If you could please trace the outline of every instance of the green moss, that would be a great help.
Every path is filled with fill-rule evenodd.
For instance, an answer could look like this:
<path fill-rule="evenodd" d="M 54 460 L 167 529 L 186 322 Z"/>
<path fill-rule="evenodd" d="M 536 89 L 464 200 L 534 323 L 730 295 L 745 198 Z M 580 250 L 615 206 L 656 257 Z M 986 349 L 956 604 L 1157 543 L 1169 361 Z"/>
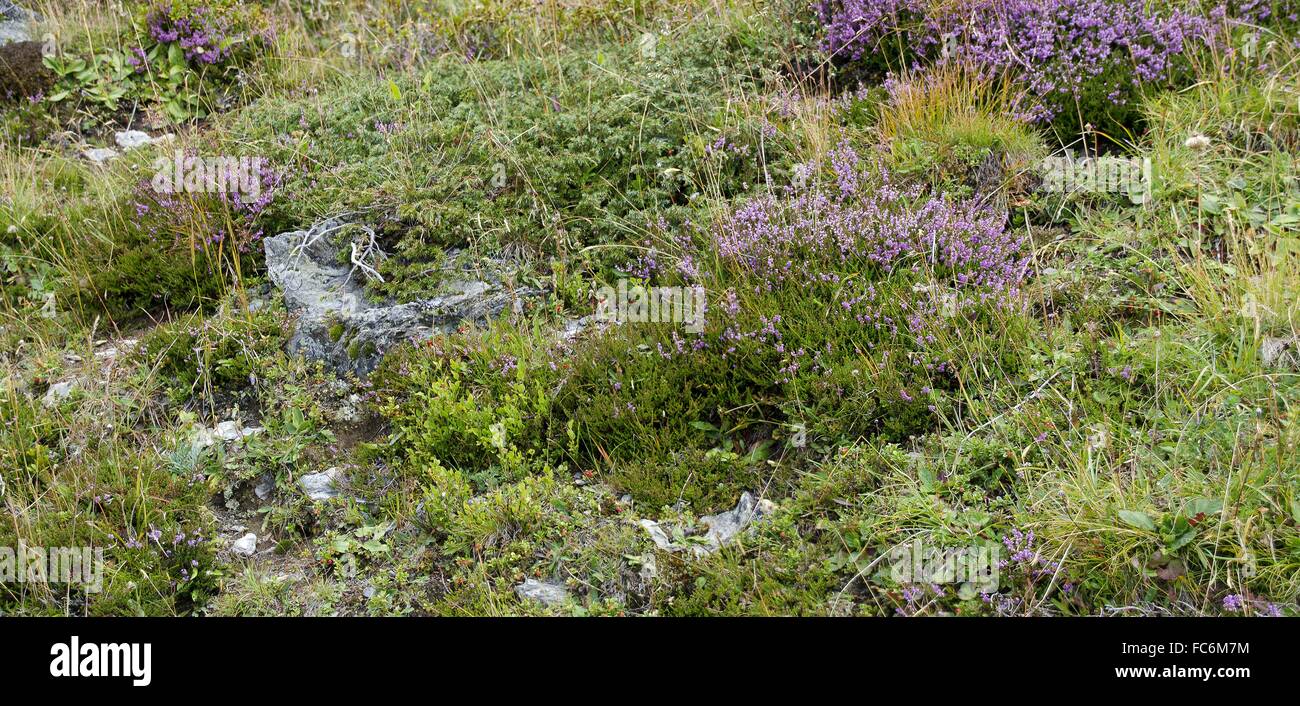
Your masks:
<path fill-rule="evenodd" d="M 283 323 L 276 314 L 264 310 L 242 316 L 220 316 L 208 321 L 197 315 L 188 315 L 176 321 L 156 328 L 143 338 L 133 355 L 157 372 L 174 400 L 185 400 L 195 393 L 201 383 L 220 391 L 236 392 L 247 388 L 250 378 L 260 372 L 263 360 L 279 353 L 284 343 Z"/>
<path fill-rule="evenodd" d="M 421 78 L 398 78 L 394 90 L 382 81 L 345 82 L 309 99 L 264 103 L 242 114 L 234 127 L 278 163 L 303 166 L 290 172 L 286 188 L 296 196 L 271 207 L 271 219 L 302 223 L 324 208 L 368 209 L 385 194 L 401 194 L 393 221 L 380 222 L 378 232 L 391 256 L 380 266 L 386 281 L 370 283 L 376 294 L 410 299 L 437 288 L 437 273 L 448 249 L 472 246 L 485 253 L 522 247 L 547 255 L 565 256 L 584 247 L 639 242 L 644 227 L 662 217 L 675 224 L 689 219 L 697 193 L 731 197 L 758 188 L 768 174 L 779 180 L 791 170 L 789 133 L 762 138 L 763 119 L 727 111 L 729 92 L 757 85 L 763 67 L 776 63 L 777 53 L 751 36 L 743 44 L 728 33 L 776 31 L 765 25 L 745 30 L 711 25 L 680 38 L 662 38 L 654 57 L 644 57 L 635 46 L 617 44 L 540 59 L 467 62 L 451 57 L 438 60 Z M 704 148 L 721 136 L 748 149 L 747 156 L 707 159 Z M 605 269 L 625 259 L 626 252 L 600 247 L 582 257 Z M 277 138 L 297 134 L 291 146 Z"/>
<path fill-rule="evenodd" d="M 712 513 L 732 508 L 742 492 L 766 489 L 770 494 L 779 495 L 789 479 L 789 467 L 769 466 L 762 461 L 747 458 L 735 453 L 716 450 L 691 449 L 675 454 L 660 463 L 653 459 L 640 462 L 633 460 L 616 464 L 609 474 L 609 481 L 617 490 L 629 493 L 647 512 L 680 503 L 698 513 Z"/>

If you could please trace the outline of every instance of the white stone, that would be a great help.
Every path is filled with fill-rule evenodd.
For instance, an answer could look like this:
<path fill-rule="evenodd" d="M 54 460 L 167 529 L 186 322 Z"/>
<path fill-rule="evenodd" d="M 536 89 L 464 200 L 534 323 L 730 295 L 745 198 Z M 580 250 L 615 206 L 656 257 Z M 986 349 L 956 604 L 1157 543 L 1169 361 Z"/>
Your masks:
<path fill-rule="evenodd" d="M 529 600 L 540 604 L 546 607 L 551 607 L 562 604 L 570 598 L 567 589 L 558 583 L 538 581 L 534 579 L 527 579 L 524 583 L 517 585 L 514 590 L 521 600 Z"/>
<path fill-rule="evenodd" d="M 50 385 L 41 402 L 47 407 L 54 407 L 64 400 L 68 398 L 73 390 L 76 386 L 76 380 L 69 380 Z"/>
<path fill-rule="evenodd" d="M 337 468 L 333 467 L 321 472 L 303 475 L 298 480 L 299 485 L 311 500 L 325 500 L 339 495 L 336 483 L 342 472 Z"/>
<path fill-rule="evenodd" d="M 191 438 L 191 444 L 201 448 L 205 448 L 219 441 L 226 442 L 232 442 L 261 433 L 264 429 L 260 427 L 243 427 L 241 422 L 237 420 L 227 420 L 219 423 L 212 429 L 198 427 L 194 432 Z"/>
<path fill-rule="evenodd" d="M 87 159 L 97 164 L 102 164 L 109 160 L 116 158 L 118 155 L 117 151 L 110 148 L 105 147 L 103 148 L 95 148 L 84 151 L 83 155 Z"/>
<path fill-rule="evenodd" d="M 118 131 L 115 136 L 116 145 L 127 151 L 151 144 L 154 140 L 151 136 L 144 132 L 136 130 Z"/>
<path fill-rule="evenodd" d="M 241 556 L 251 556 L 257 551 L 257 536 L 253 533 L 247 533 L 241 537 L 232 544 L 231 551 L 235 554 Z"/>

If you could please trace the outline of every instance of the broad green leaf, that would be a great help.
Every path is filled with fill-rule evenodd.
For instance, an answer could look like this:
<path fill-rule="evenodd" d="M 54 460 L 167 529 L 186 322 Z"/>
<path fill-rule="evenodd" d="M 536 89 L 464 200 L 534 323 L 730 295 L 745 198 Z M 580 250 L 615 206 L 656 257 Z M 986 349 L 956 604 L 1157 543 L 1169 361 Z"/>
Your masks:
<path fill-rule="evenodd" d="M 1156 527 L 1151 518 L 1143 512 L 1128 510 L 1120 510 L 1118 514 L 1120 519 L 1127 524 L 1133 527 L 1149 531 L 1155 531 Z"/>

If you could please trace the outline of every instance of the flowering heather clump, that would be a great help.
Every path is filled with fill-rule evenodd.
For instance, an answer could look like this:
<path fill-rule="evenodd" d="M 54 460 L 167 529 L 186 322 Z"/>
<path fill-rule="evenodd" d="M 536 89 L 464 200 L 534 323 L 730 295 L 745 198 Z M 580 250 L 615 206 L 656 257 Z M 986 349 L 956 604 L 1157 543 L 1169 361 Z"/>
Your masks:
<path fill-rule="evenodd" d="M 150 241 L 167 243 L 159 237 L 170 235 L 175 246 L 183 240 L 196 249 L 225 243 L 231 245 L 241 253 L 247 253 L 265 235 L 258 221 L 265 209 L 272 203 L 284 176 L 260 159 L 256 164 L 257 190 L 247 193 L 235 190 L 210 193 L 188 193 L 182 188 L 161 191 L 149 180 L 142 180 L 137 186 L 132 206 L 134 214 Z M 233 160 L 225 167 L 230 171 L 222 177 L 213 176 L 213 180 L 229 184 L 238 184 L 246 177 L 238 171 L 242 168 Z M 199 157 L 195 151 L 188 151 L 185 156 L 187 165 Z M 203 238 L 192 238 L 195 228 L 204 229 Z"/>
<path fill-rule="evenodd" d="M 1005 215 L 971 201 L 954 201 L 894 185 L 887 173 L 871 174 L 847 142 L 836 147 L 828 162 L 834 177 L 828 183 L 757 197 L 739 206 L 711 230 L 709 246 L 719 271 L 707 273 L 705 287 L 717 291 L 717 314 L 709 321 L 711 334 L 692 342 L 676 340 L 661 350 L 666 357 L 705 349 L 723 357 L 771 356 L 775 366 L 771 383 L 782 385 L 823 377 L 858 346 L 879 347 L 883 363 L 899 345 L 897 361 L 943 375 L 951 366 L 935 345 L 944 320 L 1014 305 L 1029 263 L 1020 236 L 1005 228 Z M 814 302 L 827 302 L 816 326 L 808 329 L 803 308 Z M 892 393 L 905 404 L 927 405 L 905 388 Z"/>
<path fill-rule="evenodd" d="M 178 43 L 184 52 L 186 59 L 202 64 L 216 64 L 230 56 L 234 39 L 230 35 L 227 23 L 217 18 L 209 8 L 203 7 L 192 8 L 187 14 L 180 14 L 172 3 L 161 3 L 151 8 L 146 16 L 146 23 L 150 38 L 161 44 Z"/>
<path fill-rule="evenodd" d="M 903 60 L 924 59 L 935 63 L 962 62 L 975 66 L 984 77 L 1008 76 L 1024 86 L 1037 102 L 1028 110 L 1032 119 L 1047 122 L 1081 104 L 1085 108 L 1097 101 L 1123 106 L 1140 87 L 1170 80 L 1177 75 L 1179 57 L 1195 43 L 1211 41 L 1216 27 L 1210 20 L 1178 10 L 1156 12 L 1144 0 L 970 0 L 939 4 L 918 0 L 821 0 L 815 8 L 826 29 L 824 48 L 839 57 L 854 60 L 879 52 L 898 52 Z"/>
<path fill-rule="evenodd" d="M 999 562 L 999 569 L 1017 568 L 1031 578 L 1036 579 L 1054 576 L 1061 568 L 1060 562 L 1046 559 L 1037 545 L 1034 531 L 1024 532 L 1013 528 L 1010 536 L 1003 536 L 1002 542 L 1010 557 Z"/>
<path fill-rule="evenodd" d="M 770 289 L 787 285 L 806 287 L 839 282 L 842 274 L 869 268 L 886 274 L 901 268 L 929 268 L 937 278 L 946 279 L 966 296 L 955 302 L 957 306 L 978 302 L 1010 302 L 1018 293 L 1028 261 L 1019 237 L 1005 229 L 1004 215 L 971 202 L 955 202 L 922 193 L 919 186 L 905 189 L 891 185 L 888 174 L 880 174 L 882 183 L 867 188 L 857 155 L 846 142 L 831 157 L 836 182 L 833 190 L 809 189 L 786 199 L 764 195 L 739 208 L 716 232 L 716 247 L 722 259 L 755 276 L 756 287 Z M 847 313 L 870 308 L 873 293 L 870 285 L 856 297 L 845 297 L 840 303 Z"/>

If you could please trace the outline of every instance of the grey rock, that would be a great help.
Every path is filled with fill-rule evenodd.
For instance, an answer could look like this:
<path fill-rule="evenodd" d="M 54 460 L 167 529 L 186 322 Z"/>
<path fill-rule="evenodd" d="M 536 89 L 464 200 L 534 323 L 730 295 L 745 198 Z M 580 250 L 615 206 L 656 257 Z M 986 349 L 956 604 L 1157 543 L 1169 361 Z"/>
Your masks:
<path fill-rule="evenodd" d="M 142 131 L 134 130 L 116 132 L 115 141 L 118 146 L 125 150 L 130 150 L 151 144 L 154 140 L 151 136 Z"/>
<path fill-rule="evenodd" d="M 247 533 L 234 542 L 231 547 L 231 552 L 239 556 L 251 556 L 256 552 L 257 546 L 257 536 L 253 533 Z"/>
<path fill-rule="evenodd" d="M 338 253 L 347 245 L 338 237 L 346 223 L 335 218 L 318 223 L 306 231 L 294 231 L 267 238 L 264 242 L 269 277 L 283 292 L 287 308 L 299 315 L 288 349 L 311 360 L 324 360 L 340 374 L 351 372 L 363 378 L 370 373 L 390 347 L 406 341 L 420 341 L 439 333 L 452 332 L 465 321 L 481 322 L 499 315 L 508 305 L 541 292 L 529 289 L 509 291 L 493 277 L 454 279 L 446 285 L 446 294 L 429 299 L 402 304 L 369 302 L 352 266 L 340 264 Z"/>
<path fill-rule="evenodd" d="M 553 607 L 561 604 L 568 600 L 570 596 L 566 588 L 558 583 L 540 581 L 533 579 L 528 579 L 515 587 L 515 592 L 521 600 L 533 601 L 545 607 Z"/>
<path fill-rule="evenodd" d="M 706 527 L 704 534 L 694 536 L 691 542 L 676 542 L 673 538 L 673 532 L 660 523 L 642 518 L 639 523 L 648 533 L 658 548 L 674 552 L 688 550 L 698 558 L 713 553 L 734 539 L 753 524 L 774 512 L 777 505 L 765 499 L 757 499 L 748 492 L 744 492 L 735 508 L 721 513 L 701 517 L 700 522 Z"/>
<path fill-rule="evenodd" d="M 639 523 L 648 533 L 655 545 L 664 550 L 675 551 L 680 549 L 665 530 L 661 524 L 655 521 L 646 519 L 641 519 Z"/>
<path fill-rule="evenodd" d="M 12 21 L 40 21 L 40 16 L 33 12 L 25 9 L 15 3 L 11 0 L 0 0 L 0 18 Z"/>
<path fill-rule="evenodd" d="M 30 41 L 30 35 L 28 31 L 26 22 L 15 22 L 5 21 L 0 23 L 0 46 L 12 43 L 17 43 L 26 41 Z"/>
<path fill-rule="evenodd" d="M 729 542 L 753 523 L 773 513 L 776 509 L 775 504 L 765 499 L 757 499 L 749 493 L 744 492 L 733 510 L 701 518 L 703 523 L 709 528 L 705 536 L 715 548 Z"/>
<path fill-rule="evenodd" d="M 42 403 L 47 407 L 55 407 L 64 400 L 68 398 L 76 386 L 76 380 L 69 380 L 56 383 L 50 386 L 42 399 Z"/>
<path fill-rule="evenodd" d="M 1261 341 L 1260 354 L 1262 365 L 1267 368 L 1283 369 L 1288 368 L 1300 368 L 1300 337 L 1280 338 L 1266 337 Z"/>
<path fill-rule="evenodd" d="M 332 467 L 322 472 L 303 475 L 299 479 L 298 484 L 311 500 L 326 500 L 338 496 L 337 481 L 341 474 L 338 468 Z"/>
<path fill-rule="evenodd" d="M 89 149 L 83 152 L 83 156 L 90 161 L 96 164 L 102 164 L 117 157 L 118 153 L 114 150 L 110 148 L 105 147 L 103 148 L 97 148 Z"/>
<path fill-rule="evenodd" d="M 264 500 L 271 496 L 274 490 L 274 479 L 269 475 L 263 475 L 254 488 L 254 494 L 259 500 Z"/>
<path fill-rule="evenodd" d="M 7 0 L 0 0 L 0 46 L 11 43 L 31 41 L 30 24 L 40 20 L 40 16 L 23 8 Z"/>

